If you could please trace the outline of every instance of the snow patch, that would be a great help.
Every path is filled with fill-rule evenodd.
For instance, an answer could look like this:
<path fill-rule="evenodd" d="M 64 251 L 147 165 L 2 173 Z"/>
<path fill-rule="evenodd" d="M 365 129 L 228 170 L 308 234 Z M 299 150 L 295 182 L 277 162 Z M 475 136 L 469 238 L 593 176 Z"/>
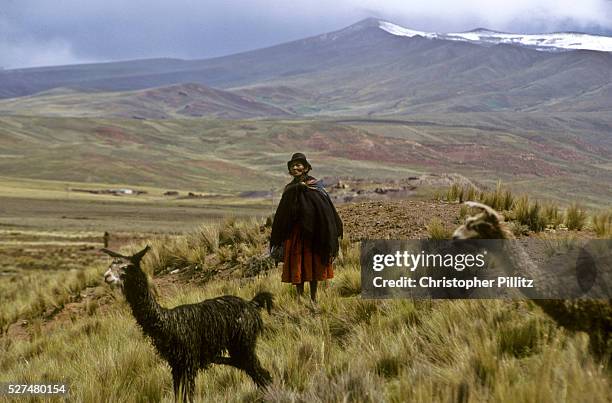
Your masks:
<path fill-rule="evenodd" d="M 399 36 L 413 37 L 418 35 L 426 38 L 448 40 L 463 41 L 477 43 L 500 44 L 507 44 L 525 46 L 543 51 L 558 50 L 575 50 L 579 49 L 599 51 L 612 52 L 612 37 L 579 33 L 573 33 L 523 34 L 506 33 L 480 29 L 467 32 L 453 33 L 440 33 L 419 31 L 408 29 L 392 23 L 384 21 L 379 21 L 379 28 L 391 34 Z"/>

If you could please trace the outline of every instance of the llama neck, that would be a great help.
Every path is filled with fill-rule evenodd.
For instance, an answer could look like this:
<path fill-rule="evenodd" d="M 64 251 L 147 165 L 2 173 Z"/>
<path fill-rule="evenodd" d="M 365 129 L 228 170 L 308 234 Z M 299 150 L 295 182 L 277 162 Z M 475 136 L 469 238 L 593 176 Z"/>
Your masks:
<path fill-rule="evenodd" d="M 511 239 L 504 242 L 504 247 L 506 254 L 506 256 L 516 274 L 532 278 L 537 275 L 537 267 L 528 254 L 517 239 Z"/>
<path fill-rule="evenodd" d="M 499 239 L 503 239 L 503 249 L 512 269 L 514 270 L 516 275 L 523 275 L 530 278 L 537 272 L 537 267 L 514 235 L 504 223 L 501 223 L 499 230 Z"/>
<path fill-rule="evenodd" d="M 541 270 L 521 244 L 509 230 L 504 235 L 506 240 L 503 244 L 505 255 L 509 262 L 514 275 L 518 275 L 534 281 L 536 288 L 526 291 L 529 298 L 534 299 L 537 304 L 539 304 L 538 298 L 547 295 L 551 292 L 550 287 L 543 278 Z"/>
<path fill-rule="evenodd" d="M 154 336 L 159 332 L 162 327 L 162 318 L 164 310 L 156 301 L 149 287 L 145 273 L 137 266 L 127 271 L 124 280 L 124 293 L 127 301 L 137 322 L 141 327 L 146 335 Z"/>

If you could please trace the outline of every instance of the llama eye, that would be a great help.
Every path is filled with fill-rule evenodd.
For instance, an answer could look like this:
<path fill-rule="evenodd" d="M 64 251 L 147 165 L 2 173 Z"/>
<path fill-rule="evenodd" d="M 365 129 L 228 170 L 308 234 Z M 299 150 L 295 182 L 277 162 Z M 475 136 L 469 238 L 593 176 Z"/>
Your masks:
<path fill-rule="evenodd" d="M 476 225 L 476 229 L 481 230 L 487 229 L 492 227 L 491 226 L 489 223 L 483 222 L 481 222 Z"/>

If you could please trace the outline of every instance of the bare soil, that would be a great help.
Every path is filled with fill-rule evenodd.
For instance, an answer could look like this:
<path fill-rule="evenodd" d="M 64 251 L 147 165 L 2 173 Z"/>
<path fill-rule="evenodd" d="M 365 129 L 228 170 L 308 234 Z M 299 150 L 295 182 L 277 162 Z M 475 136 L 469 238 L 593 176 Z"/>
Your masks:
<path fill-rule="evenodd" d="M 375 201 L 337 205 L 337 210 L 343 221 L 345 236 L 354 241 L 358 241 L 366 239 L 419 239 L 428 237 L 427 226 L 433 218 L 439 218 L 446 228 L 452 229 L 457 226 L 460 204 L 453 204 L 437 201 L 401 200 L 397 201 Z"/>

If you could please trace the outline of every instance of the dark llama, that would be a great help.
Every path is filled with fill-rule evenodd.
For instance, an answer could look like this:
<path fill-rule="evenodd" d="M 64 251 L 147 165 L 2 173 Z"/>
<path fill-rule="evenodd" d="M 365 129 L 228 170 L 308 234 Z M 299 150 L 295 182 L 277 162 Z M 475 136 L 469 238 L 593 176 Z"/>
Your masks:
<path fill-rule="evenodd" d="M 202 301 L 198 303 L 181 305 L 171 309 L 164 308 L 158 304 L 149 288 L 147 278 L 140 266 L 140 261 L 151 247 L 147 246 L 143 250 L 131 256 L 125 256 L 107 249 L 100 250 L 114 258 L 104 276 L 107 283 L 121 286 L 127 301 L 137 322 L 145 335 L 150 337 L 153 344 L 161 357 L 167 361 L 171 368 L 175 396 L 177 400 L 192 401 L 195 387 L 195 380 L 198 370 L 205 369 L 211 364 L 221 364 L 233 366 L 246 372 L 260 388 L 272 382 L 268 371 L 261 366 L 255 351 L 257 338 L 263 330 L 263 324 L 259 310 L 264 307 L 270 312 L 274 298 L 270 292 L 260 292 L 250 302 L 235 296 L 228 295 Z"/>

